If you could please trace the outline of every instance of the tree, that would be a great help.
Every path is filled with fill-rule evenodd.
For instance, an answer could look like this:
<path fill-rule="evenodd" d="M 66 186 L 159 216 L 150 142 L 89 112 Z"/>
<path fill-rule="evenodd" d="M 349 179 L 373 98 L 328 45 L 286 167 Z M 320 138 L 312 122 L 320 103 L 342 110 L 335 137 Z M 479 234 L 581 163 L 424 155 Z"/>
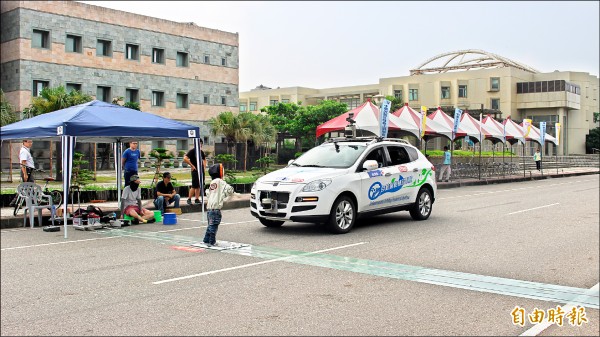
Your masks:
<path fill-rule="evenodd" d="M 77 90 L 72 90 L 67 93 L 63 86 L 53 88 L 47 87 L 41 90 L 40 95 L 32 99 L 32 103 L 28 107 L 23 110 L 24 115 L 28 118 L 42 114 L 59 110 L 72 106 L 88 102 L 93 100 L 92 96 L 83 93 Z"/>
<path fill-rule="evenodd" d="M 596 128 L 590 130 L 588 135 L 586 135 L 586 153 L 594 153 L 594 149 L 596 149 L 596 151 L 600 150 L 600 127 L 596 127 Z"/>
<path fill-rule="evenodd" d="M 123 96 L 120 96 L 113 98 L 112 104 L 120 105 L 128 108 L 136 110 L 141 111 L 141 107 L 139 102 L 132 102 L 134 101 L 125 102 L 124 104 L 120 104 L 119 102 L 124 100 L 124 98 Z"/>
<path fill-rule="evenodd" d="M 63 86 L 52 88 L 48 87 L 41 90 L 40 95 L 32 99 L 32 103 L 22 111 L 26 119 L 32 117 L 42 114 L 51 112 L 88 102 L 93 100 L 92 96 L 83 93 L 77 90 L 71 90 L 68 94 Z M 56 164 L 56 168 L 61 167 L 62 155 L 57 149 Z M 60 174 L 60 170 L 56 169 L 56 181 L 62 181 L 62 175 Z"/>
<path fill-rule="evenodd" d="M 17 117 L 15 113 L 14 114 L 14 109 L 13 107 L 6 99 L 3 91 L 0 88 L 0 126 L 4 126 L 13 123 L 17 121 Z"/>
<path fill-rule="evenodd" d="M 299 120 L 296 124 L 304 136 L 305 134 L 303 145 L 313 145 L 316 137 L 316 132 L 317 126 L 326 122 L 333 118 L 343 114 L 348 111 L 348 107 L 346 103 L 342 103 L 330 100 L 326 100 L 317 105 L 309 106 L 308 105 L 306 111 L 299 116 Z"/>
<path fill-rule="evenodd" d="M 404 105 L 403 102 L 402 98 L 398 97 L 398 98 L 394 96 L 389 95 L 384 98 L 386 99 L 392 102 L 391 103 L 390 113 L 392 113 L 400 109 Z"/>
<path fill-rule="evenodd" d="M 286 132 L 292 135 L 296 140 L 296 151 L 302 150 L 300 144 L 308 145 L 313 144 L 316 136 L 316 130 L 317 126 L 325 122 L 346 112 L 348 108 L 346 104 L 335 101 L 326 100 L 317 105 L 311 106 L 303 106 L 293 103 L 280 103 L 275 105 L 262 108 L 261 111 L 266 112 L 272 124 L 279 132 Z"/>

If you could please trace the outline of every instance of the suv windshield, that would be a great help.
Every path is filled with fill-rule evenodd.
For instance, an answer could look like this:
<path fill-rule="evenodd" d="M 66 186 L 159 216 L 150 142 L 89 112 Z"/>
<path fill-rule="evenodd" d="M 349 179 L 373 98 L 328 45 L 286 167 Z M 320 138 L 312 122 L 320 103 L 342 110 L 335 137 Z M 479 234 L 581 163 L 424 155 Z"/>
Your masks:
<path fill-rule="evenodd" d="M 298 158 L 291 164 L 292 166 L 313 167 L 346 168 L 352 166 L 360 155 L 366 150 L 366 144 L 339 144 L 329 143 L 311 149 Z"/>

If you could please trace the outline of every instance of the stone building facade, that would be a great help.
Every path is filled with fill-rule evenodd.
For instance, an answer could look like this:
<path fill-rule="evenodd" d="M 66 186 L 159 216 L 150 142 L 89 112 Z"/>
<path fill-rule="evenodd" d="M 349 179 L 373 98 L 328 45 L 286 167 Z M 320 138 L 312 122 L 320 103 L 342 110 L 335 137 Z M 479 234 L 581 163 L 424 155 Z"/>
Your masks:
<path fill-rule="evenodd" d="M 142 111 L 200 126 L 206 145 L 210 147 L 214 141 L 209 135 L 207 121 L 222 111 L 238 111 L 239 81 L 239 39 L 238 34 L 198 26 L 194 23 L 180 23 L 72 1 L 2 1 L 0 6 L 1 18 L 1 87 L 10 103 L 19 111 L 27 107 L 43 87 L 64 86 L 67 90 L 76 89 L 107 102 L 112 102 L 114 98 L 123 97 L 123 102 L 134 101 L 139 103 Z M 175 152 L 188 149 L 191 144 L 184 141 L 159 141 L 141 145 L 141 150 L 149 151 L 151 147 L 164 147 Z"/>

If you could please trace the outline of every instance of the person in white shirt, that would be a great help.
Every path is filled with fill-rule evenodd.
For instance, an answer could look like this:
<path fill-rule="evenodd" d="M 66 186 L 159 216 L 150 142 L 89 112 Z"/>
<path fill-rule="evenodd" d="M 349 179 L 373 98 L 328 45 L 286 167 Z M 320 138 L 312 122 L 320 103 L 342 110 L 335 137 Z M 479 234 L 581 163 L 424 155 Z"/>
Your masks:
<path fill-rule="evenodd" d="M 218 163 L 213 165 L 209 168 L 209 173 L 212 179 L 209 186 L 206 190 L 207 202 L 207 211 L 208 225 L 203 242 L 210 246 L 216 245 L 216 234 L 222 218 L 221 209 L 225 200 L 230 196 L 234 194 L 235 192 L 232 186 L 222 179 L 224 176 L 224 169 L 222 164 Z"/>
<path fill-rule="evenodd" d="M 23 145 L 20 151 L 19 156 L 19 160 L 21 164 L 21 177 L 23 182 L 34 182 L 33 171 L 35 167 L 32 155 L 31 154 L 31 149 L 33 142 L 30 138 L 23 140 Z"/>

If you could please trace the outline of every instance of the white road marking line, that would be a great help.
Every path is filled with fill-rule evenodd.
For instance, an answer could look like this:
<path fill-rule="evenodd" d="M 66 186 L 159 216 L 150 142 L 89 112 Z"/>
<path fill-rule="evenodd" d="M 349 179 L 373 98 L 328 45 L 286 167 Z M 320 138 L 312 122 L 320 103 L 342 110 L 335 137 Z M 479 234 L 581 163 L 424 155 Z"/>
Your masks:
<path fill-rule="evenodd" d="M 21 249 L 38 247 L 56 245 L 72 243 L 77 243 L 81 242 L 99 240 L 117 238 L 115 237 L 103 237 L 101 238 L 97 238 L 87 239 L 68 241 L 62 242 L 58 242 L 42 244 L 23 246 L 4 248 L 1 249 L 1 251 L 10 250 Z"/>
<path fill-rule="evenodd" d="M 552 204 L 546 205 L 532 208 L 518 211 L 509 213 L 506 215 L 510 215 L 525 212 L 538 209 L 549 207 L 556 205 L 558 205 L 561 203 L 554 203 Z"/>
<path fill-rule="evenodd" d="M 553 324 L 553 322 L 545 322 L 533 325 L 532 327 L 519 336 L 536 336 L 542 332 L 547 328 Z M 571 303 L 568 303 L 563 306 L 561 306 L 564 312 L 567 313 L 576 306 Z M 590 292 L 598 291 L 600 283 L 598 283 L 590 289 Z M 572 301 L 574 302 L 579 301 L 582 296 L 579 296 Z"/>
<path fill-rule="evenodd" d="M 286 256 L 269 260 L 253 263 L 226 268 L 217 270 L 209 271 L 197 274 L 189 275 L 181 277 L 158 281 L 151 283 L 156 285 L 159 284 L 177 281 L 207 275 L 239 269 L 259 265 L 290 259 L 297 257 L 296 255 L 289 255 L 291 256 Z M 306 255 L 320 253 L 340 249 L 346 248 L 363 244 L 367 242 L 359 242 L 357 243 L 342 246 L 325 249 L 312 252 L 307 252 Z"/>
<path fill-rule="evenodd" d="M 442 200 L 460 198 L 478 196 L 490 194 L 519 191 L 524 190 L 545 187 L 559 186 L 560 185 L 577 183 L 584 182 L 597 181 L 590 179 L 588 180 L 580 180 L 572 182 L 567 182 L 557 183 L 545 185 L 539 185 L 527 187 L 523 187 L 494 191 L 487 191 L 479 192 L 471 194 L 457 196 L 447 197 L 436 198 L 436 200 Z"/>

